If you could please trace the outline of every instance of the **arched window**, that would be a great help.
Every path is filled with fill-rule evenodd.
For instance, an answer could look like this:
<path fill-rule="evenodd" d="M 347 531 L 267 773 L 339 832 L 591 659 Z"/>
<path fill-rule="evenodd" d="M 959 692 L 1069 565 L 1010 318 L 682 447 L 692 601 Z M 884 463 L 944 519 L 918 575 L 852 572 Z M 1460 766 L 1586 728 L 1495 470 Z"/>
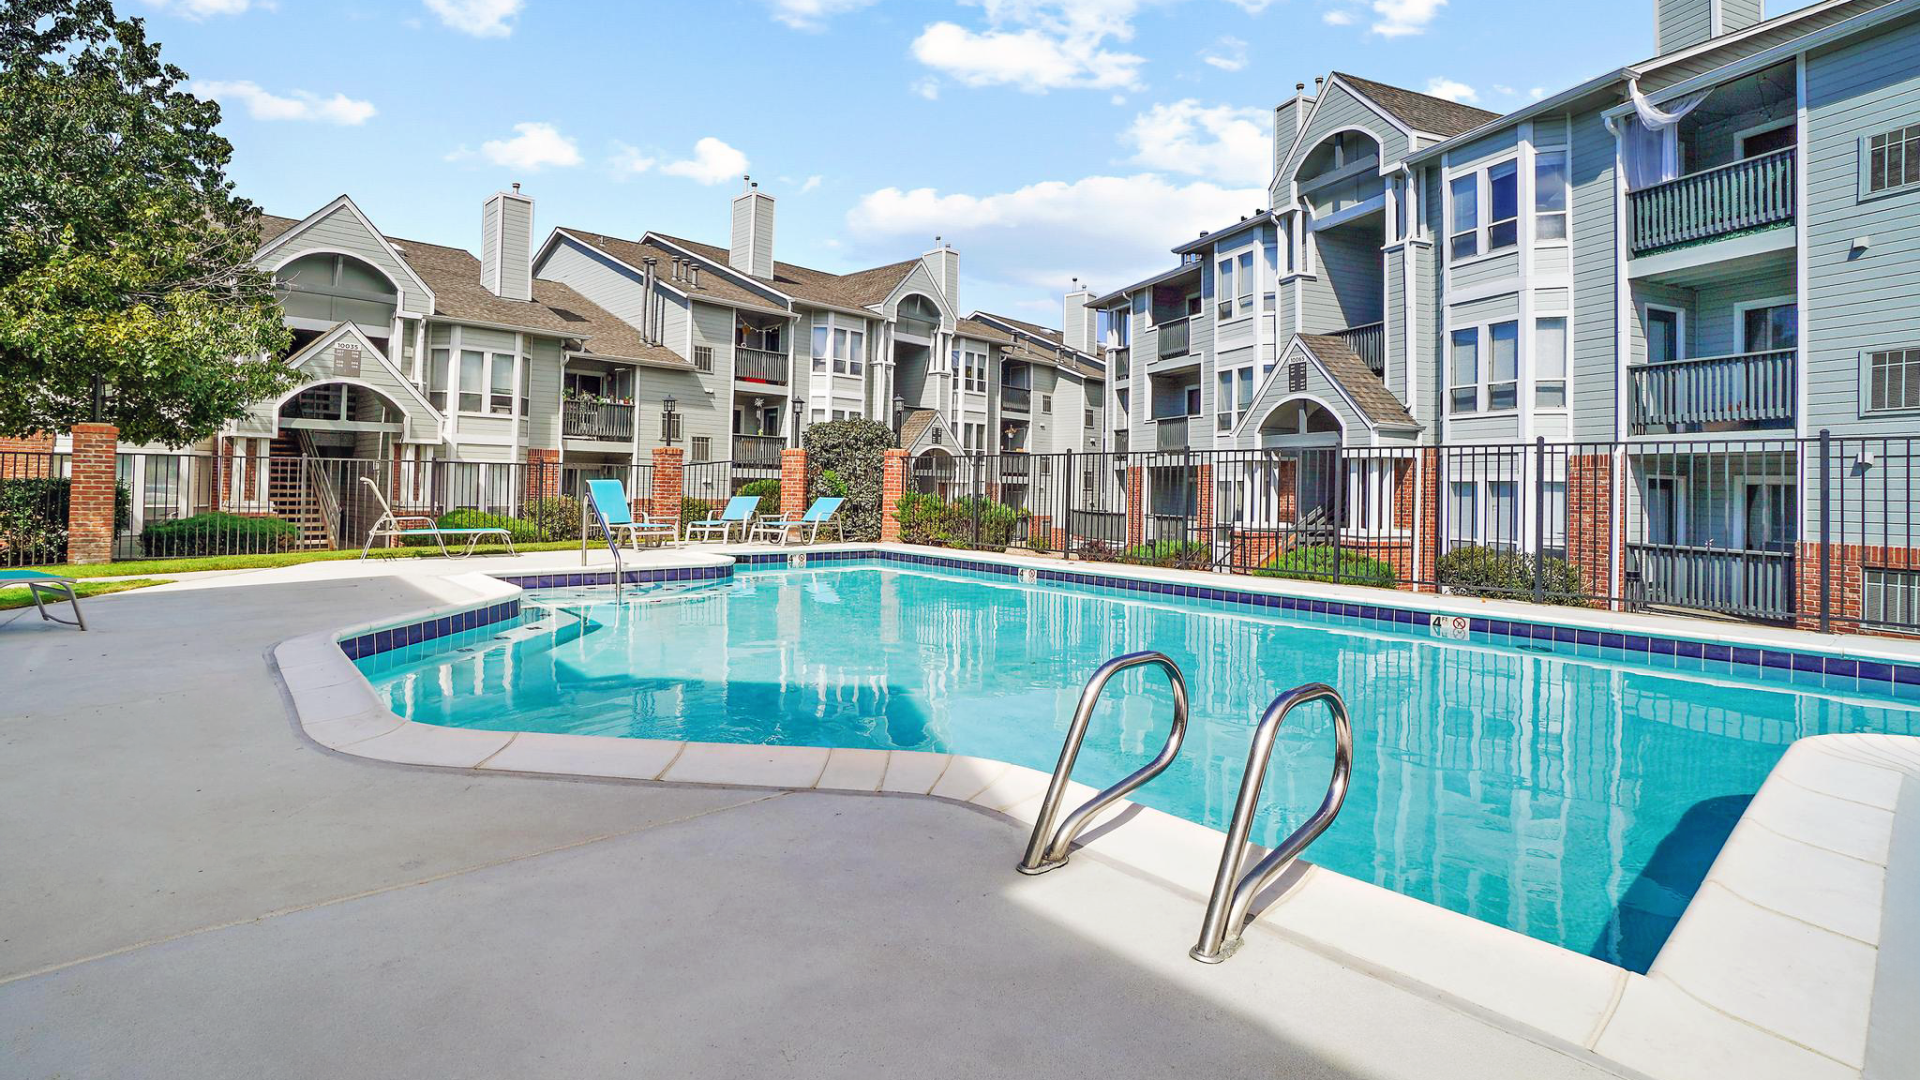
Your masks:
<path fill-rule="evenodd" d="M 903 298 L 897 307 L 899 331 L 921 337 L 931 337 L 939 328 L 941 317 L 939 309 L 931 300 L 919 294 L 914 294 Z"/>
<path fill-rule="evenodd" d="M 400 300 L 394 284 L 374 266 L 346 255 L 318 253 L 299 257 L 279 269 L 274 276 L 288 323 L 297 329 L 324 330 L 342 322 L 354 322 L 370 334 L 385 338 Z"/>

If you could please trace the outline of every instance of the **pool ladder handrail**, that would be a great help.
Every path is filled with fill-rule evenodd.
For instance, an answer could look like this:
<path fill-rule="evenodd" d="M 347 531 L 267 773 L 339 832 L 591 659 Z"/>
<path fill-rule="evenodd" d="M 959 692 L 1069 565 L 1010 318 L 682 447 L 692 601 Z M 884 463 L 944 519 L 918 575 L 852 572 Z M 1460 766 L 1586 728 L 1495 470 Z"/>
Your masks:
<path fill-rule="evenodd" d="M 1352 765 L 1352 738 L 1350 718 L 1343 698 L 1332 686 L 1310 682 L 1281 694 L 1268 706 L 1254 732 L 1245 773 L 1228 829 L 1221 859 L 1197 944 L 1189 951 L 1192 959 L 1211 964 L 1221 963 L 1238 949 L 1254 898 L 1291 865 L 1301 852 L 1332 825 L 1344 802 L 1350 781 Z M 1242 876 L 1241 867 L 1246 855 L 1247 839 L 1279 728 L 1293 709 L 1303 704 L 1325 700 L 1334 719 L 1335 753 L 1333 773 L 1323 802 L 1302 825 Z"/>
<path fill-rule="evenodd" d="M 614 565 L 613 585 L 615 598 L 619 598 L 624 580 L 624 565 L 620 550 L 605 516 L 589 494 L 582 500 L 581 563 L 583 567 L 588 566 L 588 550 L 591 522 L 598 520 L 612 556 Z"/>
<path fill-rule="evenodd" d="M 1068 729 L 1061 754 L 1044 797 L 1026 852 L 1016 868 L 1023 874 L 1038 875 L 1065 864 L 1070 846 L 1096 815 L 1117 800 L 1156 777 L 1170 765 L 1178 754 L 1188 724 L 1189 698 L 1184 677 L 1173 660 L 1159 651 L 1142 651 L 1117 656 L 1104 663 L 1094 672 L 1083 690 Z M 1149 664 L 1160 666 L 1167 674 L 1174 698 L 1174 717 L 1168 737 L 1160 752 L 1149 763 L 1099 793 L 1070 814 L 1056 832 L 1053 827 L 1094 708 L 1109 679 L 1123 671 Z"/>

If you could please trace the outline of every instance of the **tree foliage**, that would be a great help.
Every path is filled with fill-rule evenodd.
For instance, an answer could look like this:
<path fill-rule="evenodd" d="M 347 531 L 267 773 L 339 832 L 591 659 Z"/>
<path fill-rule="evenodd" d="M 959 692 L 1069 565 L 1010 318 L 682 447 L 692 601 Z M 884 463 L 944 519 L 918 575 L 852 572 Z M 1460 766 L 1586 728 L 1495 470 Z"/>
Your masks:
<path fill-rule="evenodd" d="M 184 71 L 163 61 L 139 19 L 119 19 L 107 0 L 10 0 L 0 14 L 0 385 L 0 435 L 60 430 L 94 419 L 95 385 L 105 390 L 103 420 L 118 425 L 125 441 L 182 444 L 211 433 L 251 403 L 291 389 L 299 380 L 279 359 L 290 343 L 268 275 L 252 263 L 259 244 L 259 209 L 237 196 L 225 175 L 233 147 L 216 132 L 220 108 L 187 92 Z"/>
<path fill-rule="evenodd" d="M 807 454 L 809 497 L 842 497 L 846 499 L 837 516 L 843 519 L 848 539 L 875 540 L 880 534 L 880 505 L 884 451 L 899 444 L 895 433 L 886 424 L 855 418 L 811 425 L 803 431 L 803 444 Z"/>

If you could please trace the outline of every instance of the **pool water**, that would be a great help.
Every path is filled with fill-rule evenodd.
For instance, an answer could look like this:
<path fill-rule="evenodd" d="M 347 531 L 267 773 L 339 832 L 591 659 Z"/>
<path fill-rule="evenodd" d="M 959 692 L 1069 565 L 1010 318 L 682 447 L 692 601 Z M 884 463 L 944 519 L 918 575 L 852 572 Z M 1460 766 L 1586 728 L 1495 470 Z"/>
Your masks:
<path fill-rule="evenodd" d="M 1920 715 L 1909 702 L 1706 671 L 1685 672 L 1472 641 L 1442 641 L 1411 631 L 1074 586 L 1017 584 L 1001 576 L 851 564 L 821 570 L 740 569 L 730 581 L 674 586 L 529 592 L 519 621 L 359 660 L 398 715 L 437 725 L 682 740 L 933 751 L 993 758 L 1051 771 L 1080 688 L 1096 666 L 1115 654 L 1153 648 L 1173 656 L 1188 678 L 1193 714 L 1180 758 L 1134 800 L 1223 830 L 1242 776 L 1252 726 L 1273 696 L 1302 682 L 1325 681 L 1341 691 L 1353 717 L 1356 767 L 1343 813 L 1306 857 L 1333 870 L 1639 971 L 1650 964 L 1746 803 L 1793 739 L 1833 732 L 1920 733 Z M 1101 787 L 1141 764 L 1161 747 L 1172 712 L 1161 675 L 1140 669 L 1114 680 L 1092 723 L 1075 779 Z M 1331 722 L 1322 706 L 1299 710 L 1281 731 L 1254 839 L 1270 846 L 1306 817 L 1323 796 L 1332 764 Z"/>

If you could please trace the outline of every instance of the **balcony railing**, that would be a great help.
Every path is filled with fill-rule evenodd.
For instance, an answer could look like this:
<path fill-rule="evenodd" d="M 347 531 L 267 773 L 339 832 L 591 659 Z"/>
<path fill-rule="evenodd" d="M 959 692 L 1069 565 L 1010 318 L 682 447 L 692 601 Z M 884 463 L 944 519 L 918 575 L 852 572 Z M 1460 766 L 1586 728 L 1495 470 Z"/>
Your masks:
<path fill-rule="evenodd" d="M 1156 420 L 1155 448 L 1160 451 L 1183 450 L 1189 448 L 1189 418 L 1184 416 L 1163 418 Z"/>
<path fill-rule="evenodd" d="M 1631 398 L 1630 430 L 1633 435 L 1791 426 L 1795 413 L 1795 350 L 1786 350 L 1701 358 L 1629 367 Z"/>
<path fill-rule="evenodd" d="M 1125 454 L 1129 452 L 1130 444 L 1130 432 L 1122 429 L 1114 433 L 1112 441 L 1113 452 L 1117 454 Z"/>
<path fill-rule="evenodd" d="M 1018 412 L 1030 412 L 1030 389 L 1026 387 L 1002 386 L 1001 391 L 1001 402 L 1003 409 Z"/>
<path fill-rule="evenodd" d="M 741 347 L 735 349 L 735 379 L 741 381 L 785 385 L 789 383 L 790 362 L 788 354 Z"/>
<path fill-rule="evenodd" d="M 568 438 L 631 442 L 634 432 L 635 405 L 603 403 L 580 400 L 564 400 L 562 404 L 563 436 Z"/>
<path fill-rule="evenodd" d="M 1790 148 L 1684 176 L 1666 183 L 1627 193 L 1632 227 L 1632 250 L 1636 255 L 1788 221 L 1793 219 L 1795 202 L 1794 176 L 1795 150 Z"/>
<path fill-rule="evenodd" d="M 777 436 L 736 435 L 732 436 L 732 458 L 735 464 L 759 467 L 779 467 L 782 449 L 786 446 L 786 440 Z"/>
<path fill-rule="evenodd" d="M 1176 320 L 1160 324 L 1157 332 L 1158 358 L 1164 359 L 1185 354 L 1190 351 L 1190 317 Z"/>
<path fill-rule="evenodd" d="M 1627 583 L 1628 599 L 1638 605 L 1721 612 L 1754 619 L 1783 620 L 1794 617 L 1796 588 L 1793 554 L 1789 551 L 1732 550 L 1694 545 L 1656 545 L 1630 544 L 1628 566 L 1639 578 Z"/>
<path fill-rule="evenodd" d="M 1109 350 L 1107 354 L 1113 380 L 1120 381 L 1127 380 L 1130 376 L 1130 348 L 1114 348 Z"/>
<path fill-rule="evenodd" d="M 1336 331 L 1332 336 L 1342 339 L 1353 353 L 1360 358 L 1375 375 L 1384 377 L 1385 361 L 1385 334 L 1383 321 Z"/>

